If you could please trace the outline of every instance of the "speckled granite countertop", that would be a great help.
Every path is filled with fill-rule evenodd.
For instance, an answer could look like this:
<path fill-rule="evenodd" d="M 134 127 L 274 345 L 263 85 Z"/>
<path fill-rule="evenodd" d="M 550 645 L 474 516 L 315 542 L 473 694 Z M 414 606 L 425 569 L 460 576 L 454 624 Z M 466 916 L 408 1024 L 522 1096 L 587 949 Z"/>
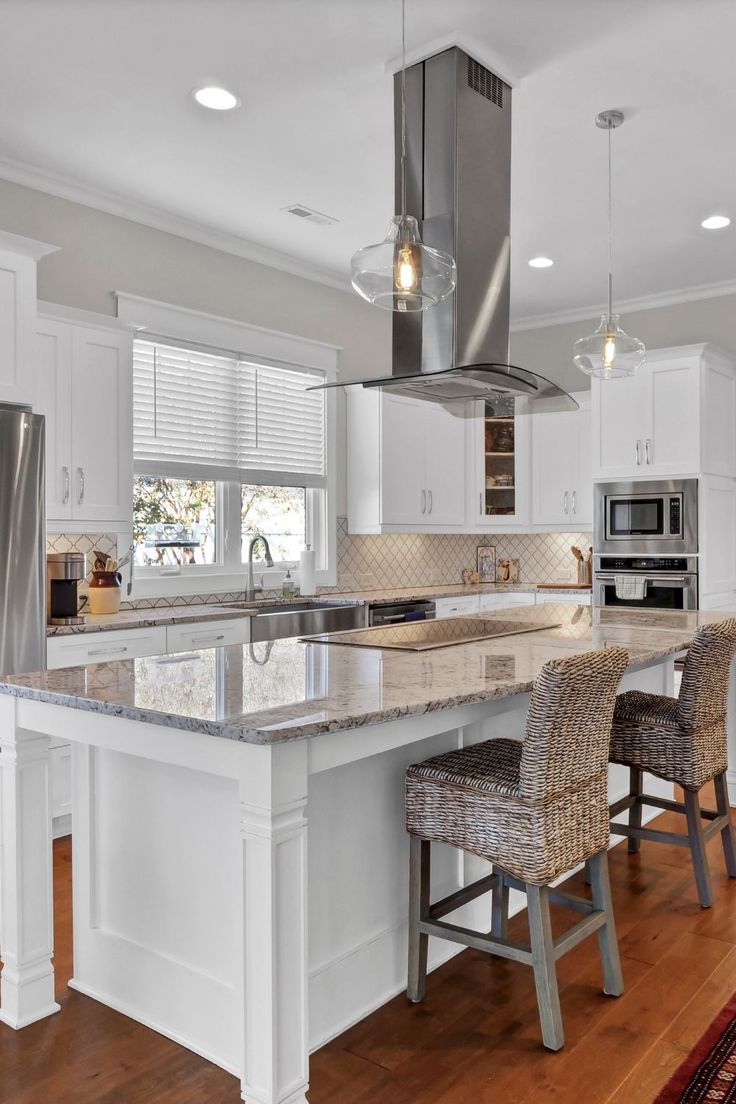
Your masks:
<path fill-rule="evenodd" d="M 88 632 L 145 628 L 233 618 L 256 615 L 259 607 L 276 605 L 301 599 L 282 598 L 277 597 L 257 599 L 247 609 L 234 604 L 199 604 L 128 609 L 109 615 L 86 615 L 86 621 L 82 625 L 68 626 L 47 626 L 47 637 L 73 635 Z M 497 583 L 472 586 L 460 584 L 447 584 L 435 586 L 342 593 L 325 592 L 310 599 L 319 602 L 339 602 L 349 604 L 383 603 L 452 597 L 460 597 L 499 593 L 536 593 L 537 584 L 509 584 Z M 564 587 L 566 593 L 590 594 L 590 588 L 569 589 L 569 585 Z"/>
<path fill-rule="evenodd" d="M 735 615 L 722 612 L 671 612 L 594 609 L 575 605 L 551 604 L 514 609 L 515 620 L 561 623 L 559 628 L 457 646 L 420 654 L 302 643 L 296 640 L 204 650 L 190 655 L 151 657 L 2 678 L 0 693 L 257 744 L 304 738 L 529 692 L 543 664 L 552 658 L 618 644 L 628 648 L 632 663 L 654 661 L 686 650 L 698 626 Z M 508 618 L 507 610 L 485 616 Z"/>

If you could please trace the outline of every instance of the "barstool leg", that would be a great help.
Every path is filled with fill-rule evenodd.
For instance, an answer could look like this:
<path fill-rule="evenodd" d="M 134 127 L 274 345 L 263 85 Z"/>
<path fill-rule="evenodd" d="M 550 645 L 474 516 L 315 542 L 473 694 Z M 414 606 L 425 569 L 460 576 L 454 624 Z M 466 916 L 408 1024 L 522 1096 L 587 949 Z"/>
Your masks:
<path fill-rule="evenodd" d="M 410 835 L 409 921 L 408 944 L 408 972 L 407 995 L 409 1000 L 416 1003 L 424 999 L 426 991 L 428 936 L 419 930 L 419 921 L 428 915 L 430 898 L 430 842 Z"/>
<path fill-rule="evenodd" d="M 698 793 L 692 790 L 684 789 L 688 832 L 698 895 L 701 907 L 708 908 L 713 905 L 713 897 L 710 874 L 701 819 Z"/>
<path fill-rule="evenodd" d="M 560 1050 L 564 1044 L 564 1037 L 559 998 L 549 904 L 549 890 L 547 886 L 530 885 L 526 885 L 529 924 L 536 991 L 544 1045 L 551 1050 Z"/>
<path fill-rule="evenodd" d="M 509 888 L 505 881 L 503 871 L 498 868 L 493 868 L 499 879 L 499 883 L 492 891 L 492 921 L 491 934 L 497 938 L 507 938 L 508 930 Z"/>
<path fill-rule="evenodd" d="M 604 976 L 604 991 L 607 995 L 620 996 L 624 990 L 623 977 L 616 934 L 609 875 L 607 850 L 603 850 L 591 857 L 589 861 L 592 883 L 592 900 L 595 908 L 606 913 L 606 924 L 599 929 L 597 935 Z"/>
<path fill-rule="evenodd" d="M 631 807 L 629 811 L 629 825 L 637 828 L 641 828 L 642 820 L 642 809 L 641 798 L 643 787 L 643 773 L 641 769 L 637 767 L 630 767 L 630 795 L 637 799 Z M 637 838 L 629 837 L 628 842 L 628 853 L 632 854 L 640 851 L 641 840 Z"/>
<path fill-rule="evenodd" d="M 724 826 L 721 835 L 728 876 L 732 878 L 736 877 L 736 838 L 731 817 L 726 772 L 722 772 L 714 778 L 717 809 L 718 813 L 727 817 L 729 822 Z"/>

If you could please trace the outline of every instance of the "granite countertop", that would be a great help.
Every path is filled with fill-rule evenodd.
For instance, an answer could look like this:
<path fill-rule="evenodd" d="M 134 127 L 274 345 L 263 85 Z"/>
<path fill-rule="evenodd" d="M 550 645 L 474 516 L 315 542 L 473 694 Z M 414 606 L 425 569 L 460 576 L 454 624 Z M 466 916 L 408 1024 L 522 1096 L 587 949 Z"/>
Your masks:
<path fill-rule="evenodd" d="M 300 599 L 276 597 L 257 598 L 246 607 L 235 604 L 201 604 L 125 609 L 116 614 L 104 615 L 86 614 L 86 621 L 80 625 L 47 626 L 46 637 L 61 636 L 103 631 L 145 628 L 251 616 L 255 615 L 260 607 L 292 602 Z M 535 593 L 537 584 L 503 583 L 468 585 L 460 583 L 421 587 L 352 592 L 324 592 L 308 599 L 317 602 L 338 602 L 348 604 L 388 603 L 392 602 L 482 595 L 492 593 Z M 569 584 L 562 584 L 566 593 L 591 593 L 591 587 L 570 589 Z"/>
<path fill-rule="evenodd" d="M 545 661 L 614 644 L 628 648 L 632 663 L 651 661 L 686 650 L 698 626 L 731 616 L 722 611 L 689 613 L 600 609 L 555 603 L 514 609 L 515 621 L 559 622 L 559 627 L 528 634 L 454 646 L 419 654 L 303 643 L 295 639 L 206 650 L 192 654 L 143 658 L 2 678 L 1 693 L 257 744 L 266 744 L 349 729 L 528 692 Z M 508 610 L 484 615 L 508 618 Z"/>

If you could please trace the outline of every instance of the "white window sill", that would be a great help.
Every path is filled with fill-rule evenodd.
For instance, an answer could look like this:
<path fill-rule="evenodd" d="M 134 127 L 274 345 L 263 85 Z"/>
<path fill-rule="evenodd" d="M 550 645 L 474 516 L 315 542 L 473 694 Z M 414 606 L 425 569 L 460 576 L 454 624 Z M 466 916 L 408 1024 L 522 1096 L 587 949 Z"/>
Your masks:
<path fill-rule="evenodd" d="M 201 567 L 183 567 L 180 574 L 161 574 L 156 568 L 134 572 L 133 587 L 130 597 L 125 593 L 127 579 L 123 580 L 123 600 L 136 600 L 144 598 L 175 597 L 230 593 L 245 590 L 247 583 L 247 566 L 238 572 L 208 571 Z M 315 574 L 315 586 L 336 586 L 336 574 L 327 570 L 318 570 Z M 261 572 L 259 566 L 254 572 L 256 587 L 259 588 Z M 299 584 L 299 572 L 292 569 L 292 575 L 295 582 Z"/>

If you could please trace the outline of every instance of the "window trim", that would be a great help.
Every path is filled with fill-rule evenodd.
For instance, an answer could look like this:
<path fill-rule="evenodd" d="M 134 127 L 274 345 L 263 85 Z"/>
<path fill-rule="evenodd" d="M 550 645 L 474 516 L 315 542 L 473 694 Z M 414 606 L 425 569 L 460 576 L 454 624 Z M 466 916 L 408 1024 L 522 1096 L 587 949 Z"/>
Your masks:
<path fill-rule="evenodd" d="M 115 292 L 118 303 L 118 317 L 130 324 L 143 339 L 162 335 L 174 343 L 211 346 L 213 352 L 236 350 L 244 359 L 261 357 L 286 367 L 318 370 L 324 373 L 326 383 L 337 379 L 337 357 L 340 347 L 295 336 L 121 292 Z M 131 599 L 215 594 L 242 591 L 246 586 L 247 565 L 240 565 L 240 536 L 238 532 L 235 549 L 223 546 L 223 563 L 207 565 L 188 565 L 181 570 L 151 567 L 134 569 Z M 313 505 L 308 511 L 309 542 L 321 552 L 325 567 L 317 570 L 315 578 L 317 586 L 335 586 L 337 581 L 336 484 L 337 435 L 336 391 L 328 389 L 325 393 L 325 441 L 326 485 L 323 491 L 310 491 Z M 248 475 L 252 483 L 264 482 L 255 471 Z M 126 535 L 130 544 L 132 529 Z M 197 478 L 195 471 L 188 478 Z"/>

